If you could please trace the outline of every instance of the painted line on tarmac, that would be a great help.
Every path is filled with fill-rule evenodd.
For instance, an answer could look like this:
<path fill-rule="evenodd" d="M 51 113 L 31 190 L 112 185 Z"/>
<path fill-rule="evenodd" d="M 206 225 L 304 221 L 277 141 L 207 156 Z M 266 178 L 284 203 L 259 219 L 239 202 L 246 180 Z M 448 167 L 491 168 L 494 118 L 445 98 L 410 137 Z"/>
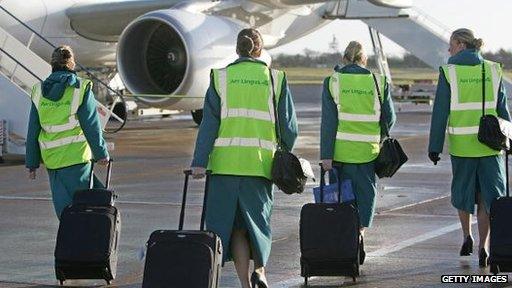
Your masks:
<path fill-rule="evenodd" d="M 397 243 L 393 245 L 386 247 L 367 253 L 367 257 L 382 257 L 389 254 L 428 240 L 441 236 L 460 229 L 460 223 L 454 223 L 454 224 L 435 230 L 417 236 Z"/>
<path fill-rule="evenodd" d="M 450 195 L 446 195 L 442 196 L 431 198 L 421 201 L 405 205 L 389 209 L 381 211 L 380 211 L 376 214 L 382 214 L 396 211 L 412 207 L 419 205 L 424 204 L 435 201 L 443 199 L 450 197 Z"/>

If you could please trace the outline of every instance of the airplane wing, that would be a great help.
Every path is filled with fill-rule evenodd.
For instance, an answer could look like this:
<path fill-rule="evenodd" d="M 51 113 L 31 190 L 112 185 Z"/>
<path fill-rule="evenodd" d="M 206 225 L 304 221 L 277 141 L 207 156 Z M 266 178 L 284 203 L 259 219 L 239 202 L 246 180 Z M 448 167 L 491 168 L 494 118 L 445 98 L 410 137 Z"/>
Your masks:
<path fill-rule="evenodd" d="M 182 1 L 178 0 L 134 0 L 130 1 L 120 1 L 104 2 L 96 4 L 75 5 L 67 10 L 66 13 L 70 20 L 72 28 L 79 34 L 84 37 L 92 40 L 106 42 L 116 42 L 123 29 L 133 20 L 141 15 L 154 10 L 165 9 L 169 8 Z"/>

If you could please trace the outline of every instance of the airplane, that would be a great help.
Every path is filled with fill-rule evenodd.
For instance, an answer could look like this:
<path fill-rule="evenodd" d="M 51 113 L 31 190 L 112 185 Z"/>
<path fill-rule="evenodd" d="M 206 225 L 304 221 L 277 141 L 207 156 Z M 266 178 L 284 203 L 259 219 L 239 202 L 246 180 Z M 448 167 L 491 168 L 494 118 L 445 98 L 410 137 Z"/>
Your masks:
<path fill-rule="evenodd" d="M 72 45 L 79 63 L 110 81 L 117 75 L 122 79 L 123 85 L 138 101 L 151 107 L 191 111 L 194 121 L 200 124 L 202 112 L 203 98 L 209 84 L 210 69 L 223 67 L 237 58 L 235 52 L 236 36 L 241 29 L 249 27 L 257 28 L 263 35 L 266 50 L 280 46 L 314 32 L 335 19 L 360 20 L 368 25 L 381 72 L 390 75 L 380 40 L 381 33 L 435 69 L 446 62 L 450 30 L 414 6 L 412 0 L 171 0 L 0 0 L 0 49 L 7 48 L 2 43 L 19 41 L 17 48 L 9 52 L 0 50 L 0 77 L 6 55 L 17 63 L 26 62 L 23 67 L 29 72 L 39 71 L 38 75 L 43 79 L 49 71 L 49 58 L 53 49 L 48 43 Z M 10 128 L 20 139 L 26 132 L 26 115 L 30 106 L 28 102 L 13 103 L 13 97 L 0 92 L 0 127 L 2 123 L 2 116 L 13 123 Z M 34 56 L 42 58 L 44 68 L 36 67 Z M 0 90 L 8 91 L 9 80 L 6 85 L 0 80 Z M 264 51 L 262 59 L 270 64 L 270 55 Z M 18 111 L 8 108 L 2 102 L 19 107 Z M 508 79 L 505 84 L 510 87 Z"/>

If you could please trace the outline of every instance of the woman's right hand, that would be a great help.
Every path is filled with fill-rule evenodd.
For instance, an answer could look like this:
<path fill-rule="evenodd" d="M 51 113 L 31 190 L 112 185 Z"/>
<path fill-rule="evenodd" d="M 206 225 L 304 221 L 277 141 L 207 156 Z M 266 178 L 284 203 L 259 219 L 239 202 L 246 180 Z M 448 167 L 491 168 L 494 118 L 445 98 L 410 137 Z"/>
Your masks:
<path fill-rule="evenodd" d="M 191 167 L 192 173 L 193 178 L 196 179 L 200 179 L 204 177 L 205 177 L 206 171 L 206 169 L 202 167 Z"/>
<path fill-rule="evenodd" d="M 323 160 L 322 161 L 322 166 L 325 171 L 328 171 L 332 169 L 332 159 L 325 159 Z"/>

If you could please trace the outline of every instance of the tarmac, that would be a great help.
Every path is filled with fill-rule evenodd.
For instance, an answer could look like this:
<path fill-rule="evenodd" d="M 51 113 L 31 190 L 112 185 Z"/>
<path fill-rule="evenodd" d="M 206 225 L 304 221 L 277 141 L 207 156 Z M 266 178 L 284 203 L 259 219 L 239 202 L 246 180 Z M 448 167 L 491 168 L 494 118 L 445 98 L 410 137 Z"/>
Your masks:
<path fill-rule="evenodd" d="M 309 282 L 311 287 L 512 287 L 512 283 L 498 284 L 441 284 L 441 275 L 489 275 L 488 269 L 479 269 L 477 254 L 464 258 L 458 255 L 463 238 L 456 211 L 450 204 L 451 167 L 447 154 L 442 154 L 442 159 L 436 167 L 426 158 L 431 107 L 426 105 L 396 104 L 401 106 L 396 127 L 391 134 L 399 140 L 409 157 L 407 164 L 391 179 L 382 179 L 378 182 L 377 211 L 373 226 L 366 232 L 365 245 L 368 257 L 361 270 L 362 276 L 354 283 L 350 278 L 336 277 L 312 277 Z M 153 229 L 177 229 L 183 181 L 183 170 L 189 167 L 198 128 L 186 113 L 177 117 L 131 121 L 121 132 L 107 137 L 115 144 L 112 186 L 119 196 L 117 203 L 122 215 L 122 228 L 117 279 L 108 287 L 140 287 L 143 273 L 142 248 Z M 57 287 L 53 267 L 53 254 L 58 223 L 52 206 L 46 172 L 41 168 L 35 181 L 28 180 L 23 162 L 15 159 L 0 165 L 0 287 Z M 266 273 L 271 287 L 303 287 L 304 279 L 300 277 L 298 224 L 301 206 L 313 200 L 312 188 L 318 184 L 309 181 L 307 191 L 300 195 L 288 195 L 276 190 L 273 217 L 273 247 Z M 321 87 L 316 85 L 292 86 L 300 126 L 300 136 L 295 150 L 296 154 L 311 161 L 318 176 Z M 199 225 L 204 180 L 191 182 L 185 225 L 189 229 L 196 229 Z M 222 272 L 221 287 L 240 287 L 232 263 L 227 263 Z M 88 287 L 105 285 L 104 281 L 69 281 L 66 285 Z M 473 235 L 478 245 L 477 229 L 473 224 Z"/>

